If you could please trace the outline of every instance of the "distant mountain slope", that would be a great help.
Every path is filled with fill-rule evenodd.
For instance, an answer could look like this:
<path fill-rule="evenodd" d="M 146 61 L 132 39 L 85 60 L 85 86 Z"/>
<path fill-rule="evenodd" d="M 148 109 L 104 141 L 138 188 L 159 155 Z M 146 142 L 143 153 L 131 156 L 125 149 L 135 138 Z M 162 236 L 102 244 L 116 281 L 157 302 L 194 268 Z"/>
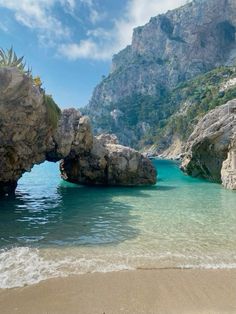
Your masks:
<path fill-rule="evenodd" d="M 91 100 L 85 111 L 92 119 L 94 127 L 97 132 L 109 131 L 117 134 L 122 143 L 128 144 L 139 148 L 148 145 L 161 143 L 160 149 L 165 149 L 171 144 L 174 135 L 166 141 L 160 138 L 160 130 L 170 123 L 170 117 L 178 111 L 185 99 L 185 107 L 188 102 L 188 97 L 185 97 L 185 89 L 178 86 L 179 85 L 223 65 L 227 66 L 234 65 L 236 58 L 236 0 L 197 0 L 180 8 L 152 18 L 149 23 L 134 30 L 132 44 L 113 57 L 112 71 L 95 89 Z M 221 70 L 231 72 L 226 74 L 226 80 L 233 76 L 234 68 L 216 70 L 219 74 Z M 195 90 L 202 87 L 202 81 L 198 80 L 199 86 L 195 86 Z"/>

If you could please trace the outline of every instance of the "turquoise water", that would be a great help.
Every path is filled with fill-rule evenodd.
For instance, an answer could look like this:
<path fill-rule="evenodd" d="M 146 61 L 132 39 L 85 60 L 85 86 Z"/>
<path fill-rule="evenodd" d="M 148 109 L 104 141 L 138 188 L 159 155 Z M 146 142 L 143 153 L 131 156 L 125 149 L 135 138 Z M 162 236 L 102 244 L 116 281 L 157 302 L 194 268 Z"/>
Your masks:
<path fill-rule="evenodd" d="M 169 161 L 154 161 L 159 173 L 157 185 L 153 187 L 131 188 L 95 188 L 78 186 L 61 181 L 57 164 L 46 163 L 36 167 L 21 179 L 14 199 L 0 201 L 0 288 L 20 286 L 37 282 L 44 279 L 57 276 L 98 271 L 102 272 L 125 269 L 175 267 L 236 268 L 236 193 L 224 189 L 219 185 L 187 177 L 180 172 L 176 163 Z"/>

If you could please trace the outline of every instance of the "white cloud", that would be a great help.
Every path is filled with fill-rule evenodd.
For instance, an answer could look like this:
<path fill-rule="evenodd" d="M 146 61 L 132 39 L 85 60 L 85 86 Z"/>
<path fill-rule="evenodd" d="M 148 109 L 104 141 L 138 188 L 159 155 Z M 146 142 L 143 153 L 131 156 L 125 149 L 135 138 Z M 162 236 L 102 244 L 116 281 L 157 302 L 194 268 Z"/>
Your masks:
<path fill-rule="evenodd" d="M 85 40 L 81 40 L 79 44 L 74 43 L 70 44 L 62 44 L 60 47 L 60 54 L 65 56 L 72 60 L 75 60 L 79 58 L 90 59 L 100 60 L 103 59 L 107 59 L 108 56 L 106 51 L 102 49 L 93 41 L 89 39 Z"/>
<path fill-rule="evenodd" d="M 104 12 L 99 12 L 99 11 L 96 7 L 96 2 L 95 4 L 94 0 L 79 0 L 78 2 L 81 4 L 85 5 L 88 9 L 89 13 L 89 21 L 93 24 L 97 24 L 95 23 L 99 22 L 104 19 L 106 15 L 105 16 Z"/>
<path fill-rule="evenodd" d="M 32 0 L 20 0 L 22 1 L 14 0 L 0 0 L 0 6 L 11 10 L 14 14 L 16 21 L 25 26 L 32 29 L 36 29 L 39 33 L 39 38 L 43 38 L 50 39 L 53 41 L 56 39 L 69 37 L 70 30 L 62 24 L 62 22 L 53 16 L 50 11 L 55 4 L 59 3 L 63 5 L 73 7 L 75 4 L 74 0 L 42 0 L 38 1 Z"/>
<path fill-rule="evenodd" d="M 58 48 L 60 54 L 64 55 L 73 60 L 81 58 L 85 58 L 98 60 L 103 59 L 110 59 L 112 55 L 131 43 L 133 29 L 148 22 L 150 18 L 171 9 L 175 8 L 184 4 L 188 1 L 185 0 L 129 0 L 123 17 L 114 21 L 114 24 L 112 28 L 109 32 L 100 28 L 97 30 L 87 32 L 88 38 L 79 42 L 80 43 L 65 44 Z M 82 0 L 87 1 L 91 2 L 91 0 Z"/>
<path fill-rule="evenodd" d="M 8 9 L 12 11 L 17 22 L 31 29 L 36 31 L 40 42 L 47 45 L 54 46 L 59 54 L 67 57 L 73 60 L 80 58 L 84 58 L 100 60 L 106 60 L 111 58 L 114 53 L 116 53 L 127 45 L 131 43 L 133 28 L 146 23 L 151 17 L 184 4 L 187 0 L 127 0 L 127 4 L 121 18 L 111 21 L 114 25 L 109 29 L 95 27 L 106 16 L 104 12 L 99 11 L 98 1 L 90 0 L 0 0 L 0 6 Z M 94 27 L 86 32 L 84 39 L 78 42 L 73 42 L 72 39 L 73 36 L 72 31 L 59 17 L 55 15 L 54 8 L 56 4 L 61 5 L 65 12 L 71 14 L 72 18 L 82 25 L 81 17 L 78 14 L 78 8 L 81 9 L 83 5 L 87 10 L 87 18 Z M 4 25 L 1 20 L 0 28 L 4 29 Z"/>

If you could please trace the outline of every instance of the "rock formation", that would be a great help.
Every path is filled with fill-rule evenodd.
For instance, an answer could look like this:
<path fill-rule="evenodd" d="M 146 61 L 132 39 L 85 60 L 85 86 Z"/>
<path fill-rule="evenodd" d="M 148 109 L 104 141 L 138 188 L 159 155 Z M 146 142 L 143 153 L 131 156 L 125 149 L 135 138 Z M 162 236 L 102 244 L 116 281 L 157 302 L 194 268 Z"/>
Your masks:
<path fill-rule="evenodd" d="M 78 154 L 76 158 L 67 157 L 61 164 L 61 172 L 64 179 L 70 182 L 92 185 L 112 185 L 110 186 L 118 185 L 122 186 L 145 185 L 155 184 L 156 180 L 156 172 L 150 160 L 131 148 L 122 146 L 118 144 L 116 137 L 104 134 L 94 138 L 92 150 L 88 153 Z"/>
<path fill-rule="evenodd" d="M 194 131 L 190 137 L 186 145 L 186 152 L 181 167 L 188 175 L 205 178 L 215 182 L 223 182 L 223 185 L 229 188 L 235 188 L 235 154 L 234 156 L 236 137 L 236 100 L 232 100 L 226 104 L 211 111 L 198 123 Z"/>
<path fill-rule="evenodd" d="M 229 189 L 236 190 L 236 134 L 230 145 L 228 154 L 227 158 L 223 163 L 222 169 L 221 172 L 221 177 L 223 186 Z"/>
<path fill-rule="evenodd" d="M 158 123 L 162 127 L 165 120 L 175 111 L 173 107 L 178 107 L 179 101 L 173 102 L 170 107 L 166 105 L 168 93 L 173 91 L 179 84 L 222 65 L 233 65 L 236 58 L 236 42 L 235 38 L 236 24 L 236 0 L 195 0 L 175 10 L 154 17 L 145 25 L 134 29 L 132 44 L 113 57 L 113 63 L 111 73 L 95 88 L 92 98 L 85 111 L 91 118 L 96 133 L 105 132 L 111 132 L 116 134 L 122 144 L 130 145 L 141 148 L 140 140 L 154 137 L 155 144 L 155 133 Z M 167 148 L 172 139 L 169 139 L 163 146 Z M 132 116 L 137 115 L 136 119 Z"/>
<path fill-rule="evenodd" d="M 50 138 L 50 129 L 47 124 L 46 113 L 47 115 L 46 106 L 43 105 L 44 102 L 43 95 L 33 84 L 31 78 L 21 73 L 17 68 L 0 68 L 0 191 L 5 192 L 14 191 L 17 181 L 25 171 L 29 171 L 33 165 L 45 161 L 45 153 L 48 148 L 48 142 Z"/>
<path fill-rule="evenodd" d="M 72 161 L 80 156 L 86 162 L 93 159 L 96 144 L 95 144 L 88 117 L 82 115 L 78 110 L 72 109 L 68 109 L 58 114 L 58 109 L 50 97 L 50 103 L 48 104 L 46 95 L 40 87 L 34 85 L 33 79 L 16 68 L 8 67 L 1 67 L 0 70 L 0 194 L 9 194 L 14 193 L 18 180 L 24 172 L 29 171 L 36 164 L 40 164 L 46 160 L 54 162 L 66 158 L 67 163 Z M 110 147 L 106 146 L 106 153 L 103 157 L 108 159 L 116 154 L 121 156 L 121 160 L 124 154 L 128 159 L 132 159 L 131 164 L 135 155 L 140 162 L 140 169 L 136 169 L 136 176 L 133 180 L 129 180 L 128 184 L 155 183 L 155 171 L 150 163 L 148 168 L 142 167 L 150 161 L 145 159 L 137 152 L 131 151 L 127 148 L 121 148 L 114 151 L 112 143 Z M 118 177 L 113 179 L 112 184 L 120 184 L 122 176 L 124 185 L 125 182 L 121 172 L 129 169 L 120 168 L 119 161 L 117 164 L 113 163 L 113 168 L 117 167 Z M 78 183 L 85 183 L 85 180 L 78 181 Z M 96 167 L 104 167 L 101 163 Z M 152 177 L 149 181 L 144 179 Z M 144 172 L 150 170 L 150 174 Z M 133 167 L 130 171 L 134 171 Z"/>

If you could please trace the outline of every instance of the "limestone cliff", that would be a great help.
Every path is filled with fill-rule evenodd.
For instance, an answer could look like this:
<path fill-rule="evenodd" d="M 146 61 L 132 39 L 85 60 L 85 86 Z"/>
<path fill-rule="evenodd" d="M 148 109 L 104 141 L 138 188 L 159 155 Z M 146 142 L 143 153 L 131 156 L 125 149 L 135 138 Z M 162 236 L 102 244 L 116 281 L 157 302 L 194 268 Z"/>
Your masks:
<path fill-rule="evenodd" d="M 48 149 L 51 135 L 51 130 L 48 124 L 46 107 L 44 104 L 44 99 L 43 95 L 38 88 L 33 85 L 32 79 L 28 76 L 21 73 L 18 69 L 14 68 L 0 68 L 0 190 L 14 190 L 17 181 L 25 171 L 29 171 L 33 165 L 45 161 L 45 153 Z"/>
<path fill-rule="evenodd" d="M 170 93 L 181 83 L 222 65 L 233 65 L 236 59 L 236 43 L 235 39 L 236 23 L 236 0 L 196 0 L 180 8 L 152 18 L 149 23 L 134 30 L 132 44 L 114 56 L 111 73 L 96 87 L 90 102 L 85 111 L 91 117 L 96 133 L 108 131 L 116 134 L 122 143 L 129 144 L 138 147 L 141 141 L 141 145 L 155 144 L 155 127 L 162 127 L 178 106 L 178 101 L 170 103 L 170 106 L 165 106 Z M 170 143 L 168 140 L 164 145 L 166 149 Z"/>
<path fill-rule="evenodd" d="M 209 112 L 198 124 L 189 139 L 186 145 L 186 153 L 182 165 L 182 169 L 188 174 L 193 176 L 206 178 L 215 182 L 223 182 L 224 187 L 235 189 L 236 181 L 236 169 L 235 161 L 236 155 L 234 154 L 235 150 L 236 132 L 236 100 L 233 100 L 224 105 L 217 108 Z"/>
<path fill-rule="evenodd" d="M 17 182 L 24 172 L 29 171 L 36 164 L 40 164 L 46 160 L 55 162 L 65 158 L 68 163 L 79 157 L 87 161 L 94 150 L 94 138 L 91 129 L 88 117 L 82 115 L 78 110 L 72 109 L 67 109 L 61 112 L 53 101 L 51 97 L 46 95 L 40 87 L 35 85 L 33 79 L 18 69 L 13 67 L 1 67 L 0 70 L 0 194 L 7 194 L 14 193 Z M 156 174 L 153 166 L 137 152 L 133 153 L 138 158 L 140 158 L 140 169 L 136 169 L 136 177 L 131 184 L 142 184 L 142 178 L 152 178 L 144 183 L 156 183 Z M 146 161 L 149 166 L 143 171 L 142 166 Z M 124 150 L 128 150 L 128 148 L 121 148 L 121 155 Z M 114 167 L 122 171 L 118 164 Z M 115 177 L 112 183 L 117 184 Z M 84 183 L 83 180 L 78 180 L 78 183 Z M 105 157 L 109 160 L 109 155 Z"/>
<path fill-rule="evenodd" d="M 221 177 L 223 186 L 229 189 L 236 190 L 236 135 L 235 133 L 233 138 L 230 144 L 227 158 L 223 163 L 221 171 Z M 235 132 L 236 133 L 236 129 Z"/>

